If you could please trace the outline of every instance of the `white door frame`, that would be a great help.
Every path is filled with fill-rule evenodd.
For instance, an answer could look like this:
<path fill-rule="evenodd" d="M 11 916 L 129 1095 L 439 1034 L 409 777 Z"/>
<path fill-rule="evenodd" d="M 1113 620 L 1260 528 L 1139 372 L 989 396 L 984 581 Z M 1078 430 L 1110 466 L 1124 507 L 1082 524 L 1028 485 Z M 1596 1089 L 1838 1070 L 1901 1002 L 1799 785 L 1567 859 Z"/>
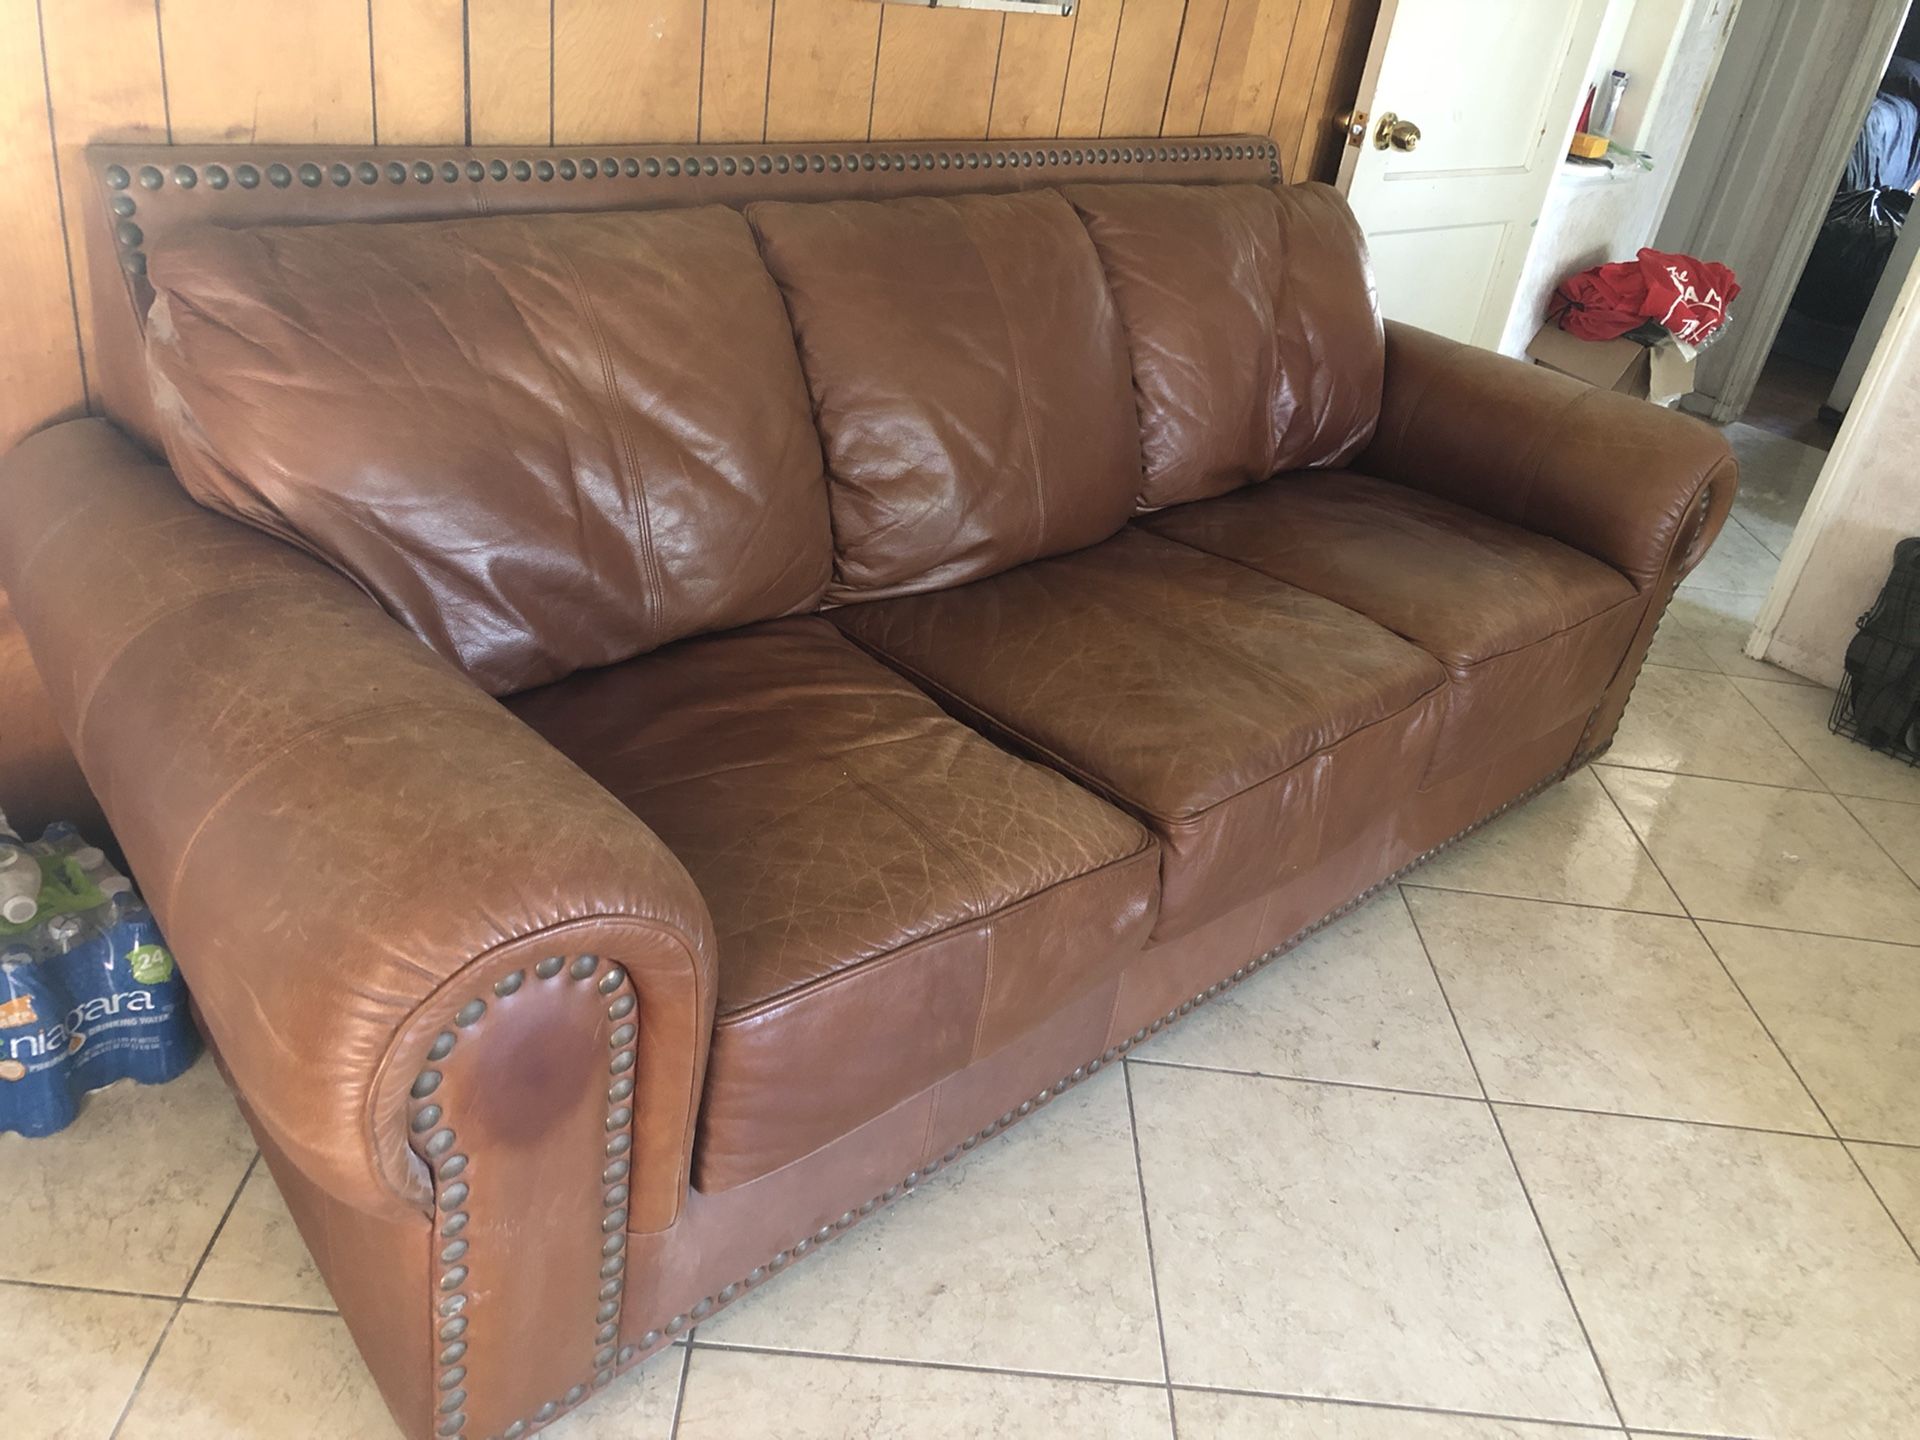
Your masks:
<path fill-rule="evenodd" d="M 1846 4 L 1803 6 L 1788 0 L 1767 17 L 1773 31 L 1751 90 L 1738 94 L 1736 82 L 1709 92 L 1710 107 L 1738 106 L 1740 114 L 1702 204 L 1688 208 L 1696 219 L 1677 233 L 1662 230 L 1659 246 L 1712 259 L 1733 259 L 1742 288 L 1726 333 L 1701 359 L 1696 391 L 1687 406 L 1723 424 L 1738 418 L 1751 399 L 1823 220 L 1834 188 L 1906 15 L 1909 0 L 1847 0 Z M 1846 47 L 1808 48 L 1805 28 L 1818 15 L 1831 29 L 1855 29 L 1859 41 Z M 1683 174 L 1682 184 L 1701 178 Z"/>
<path fill-rule="evenodd" d="M 1920 264 L 1909 270 L 1864 372 L 1854 403 L 1850 406 L 1789 542 L 1743 651 L 1753 659 L 1771 659 L 1802 675 L 1811 666 L 1811 657 L 1795 654 L 1769 655 L 1776 632 L 1817 543 L 1835 516 L 1846 512 L 1865 472 L 1856 461 L 1861 432 L 1875 428 L 1871 423 L 1890 396 L 1898 368 L 1893 362 L 1920 342 Z"/>

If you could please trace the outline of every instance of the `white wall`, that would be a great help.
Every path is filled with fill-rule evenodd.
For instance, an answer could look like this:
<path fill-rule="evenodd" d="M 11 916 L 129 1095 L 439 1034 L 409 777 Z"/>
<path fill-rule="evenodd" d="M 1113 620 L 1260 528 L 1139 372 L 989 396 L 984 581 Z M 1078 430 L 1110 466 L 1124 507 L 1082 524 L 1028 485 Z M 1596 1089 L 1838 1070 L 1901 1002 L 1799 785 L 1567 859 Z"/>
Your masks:
<path fill-rule="evenodd" d="M 1566 275 L 1608 261 L 1628 259 L 1652 240 L 1669 200 L 1726 43 L 1733 16 L 1742 0 L 1614 0 L 1596 43 L 1591 80 L 1600 83 L 1615 66 L 1629 70 L 1630 84 L 1614 137 L 1621 144 L 1653 155 L 1653 171 L 1567 167 L 1555 180 L 1539 220 L 1499 349 L 1518 357 L 1543 322 L 1553 290 Z"/>
<path fill-rule="evenodd" d="M 1768 608 L 1781 606 L 1763 657 L 1797 673 L 1836 687 L 1857 617 L 1869 607 L 1886 579 L 1896 541 L 1920 533 L 1920 300 L 1920 270 L 1909 275 L 1854 406 L 1849 413 L 1783 566 Z"/>

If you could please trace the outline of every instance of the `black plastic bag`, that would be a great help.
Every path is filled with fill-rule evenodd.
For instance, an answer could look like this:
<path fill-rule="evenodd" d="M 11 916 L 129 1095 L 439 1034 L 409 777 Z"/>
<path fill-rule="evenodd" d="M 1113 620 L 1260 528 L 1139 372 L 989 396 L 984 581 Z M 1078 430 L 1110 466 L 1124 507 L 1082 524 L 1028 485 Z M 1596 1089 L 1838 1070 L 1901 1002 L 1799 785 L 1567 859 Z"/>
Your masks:
<path fill-rule="evenodd" d="M 1838 325 L 1857 325 L 1862 319 L 1912 204 L 1911 193 L 1888 187 L 1840 192 L 1834 197 L 1794 294 L 1791 307 L 1812 319 Z"/>

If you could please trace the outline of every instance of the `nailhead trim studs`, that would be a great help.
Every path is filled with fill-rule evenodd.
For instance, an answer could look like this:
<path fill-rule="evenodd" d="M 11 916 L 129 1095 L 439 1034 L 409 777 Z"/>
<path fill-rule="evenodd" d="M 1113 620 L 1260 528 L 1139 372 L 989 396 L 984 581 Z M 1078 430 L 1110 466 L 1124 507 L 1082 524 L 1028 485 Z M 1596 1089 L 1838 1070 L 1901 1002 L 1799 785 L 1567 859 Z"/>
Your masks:
<path fill-rule="evenodd" d="M 350 188 L 384 183 L 394 186 L 472 183 L 566 182 L 606 177 L 688 179 L 746 174 L 901 172 L 926 170 L 1158 164 L 1267 159 L 1269 179 L 1280 180 L 1277 146 L 1269 142 L 1077 149 L 1039 148 L 972 152 L 758 153 L 741 156 L 618 156 L 548 159 L 471 158 L 464 163 L 392 160 L 383 167 L 372 161 L 301 162 L 296 170 L 281 162 L 268 163 L 263 175 L 271 188 Z M 170 180 L 178 190 L 192 192 L 203 180 L 209 190 L 224 191 L 230 179 L 249 192 L 260 185 L 262 170 L 244 161 L 234 167 L 172 163 L 165 172 L 157 164 L 143 164 L 132 174 L 120 163 L 107 167 L 102 176 L 110 192 L 126 192 L 136 181 L 141 188 L 157 192 Z M 120 239 L 122 267 L 139 276 L 146 272 L 146 258 L 137 239 Z"/>
<path fill-rule="evenodd" d="M 470 1164 L 468 1155 L 455 1152 L 457 1133 L 442 1103 L 430 1101 L 444 1083 L 442 1064 L 457 1050 L 461 1031 L 479 1024 L 488 1011 L 487 1000 L 474 996 L 454 1013 L 456 1028 L 437 1033 L 410 1088 L 409 1134 L 435 1176 L 435 1230 L 444 1243 L 437 1254 L 436 1336 L 442 1347 L 436 1354 L 437 1437 L 458 1436 L 466 1427 L 468 1328 L 469 1241 L 460 1237 L 470 1221 L 471 1182 L 462 1177 Z M 591 1361 L 594 1388 L 611 1382 L 616 1364 L 630 1363 L 637 1352 L 631 1346 L 615 1351 L 623 1293 L 628 1210 L 632 1109 L 623 1103 L 634 1091 L 631 1078 L 638 1028 L 627 1021 L 637 1004 L 625 971 L 616 964 L 603 969 L 600 956 L 546 957 L 532 968 L 538 981 L 571 985 L 593 980 L 593 993 L 606 1004 L 609 1032 L 606 1166 L 603 1171 L 601 1267 Z M 489 1440 L 518 1440 L 587 1396 L 590 1386 L 576 1383 L 563 1397 L 543 1403 L 532 1417 L 517 1419 Z M 493 983 L 491 996 L 505 1001 L 527 984 L 527 971 L 517 969 Z M 605 162 L 611 174 L 616 161 Z"/>

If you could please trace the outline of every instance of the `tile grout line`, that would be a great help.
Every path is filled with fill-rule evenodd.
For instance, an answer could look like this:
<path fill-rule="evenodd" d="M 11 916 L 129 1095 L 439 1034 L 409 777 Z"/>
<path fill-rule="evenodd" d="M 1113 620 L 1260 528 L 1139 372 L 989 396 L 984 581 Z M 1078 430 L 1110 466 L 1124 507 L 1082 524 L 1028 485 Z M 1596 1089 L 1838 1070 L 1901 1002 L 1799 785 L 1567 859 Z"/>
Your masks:
<path fill-rule="evenodd" d="M 1129 1120 L 1129 1136 L 1135 1162 L 1136 1177 L 1159 1344 L 1171 1440 L 1179 1440 L 1164 1316 L 1159 1292 L 1157 1268 L 1151 1233 L 1151 1223 L 1129 1059 L 1122 1062 L 1122 1075 Z"/>
<path fill-rule="evenodd" d="M 1255 1399 L 1285 1400 L 1329 1407 L 1487 1420 L 1504 1423 L 1577 1430 L 1620 1428 L 1603 1422 L 1571 1420 L 1487 1410 L 1463 1409 L 1297 1391 L 1208 1384 L 1197 1382 L 1168 1382 L 1119 1376 L 1022 1369 L 971 1363 L 842 1353 L 730 1341 L 703 1341 L 683 1348 L 690 1352 L 697 1349 L 751 1356 L 783 1357 L 835 1364 L 872 1366 L 1044 1381 L 1072 1385 L 1103 1385 L 1142 1391 L 1158 1391 L 1196 1395 L 1219 1394 Z M 1725 1433 L 1668 1431 L 1642 1427 L 1640 1433 L 1681 1436 L 1703 1440 L 1748 1440 L 1744 1437 Z"/>
<path fill-rule="evenodd" d="M 1858 1141 L 1850 1142 L 1843 1140 L 1842 1145 L 1856 1170 L 1887 1214 L 1896 1230 L 1914 1253 L 1916 1261 L 1920 1261 L 1920 1230 L 1911 1233 L 1892 1210 L 1854 1151 L 1854 1146 L 1858 1144 L 1880 1144 L 1872 1141 Z"/>
<path fill-rule="evenodd" d="M 187 1298 L 219 1239 L 260 1159 L 260 1152 L 256 1151 L 243 1173 L 198 1259 L 186 1279 L 178 1295 L 173 1298 L 173 1307 L 130 1390 L 116 1419 L 105 1440 L 117 1440 L 159 1355 L 187 1302 Z"/>
<path fill-rule="evenodd" d="M 1438 893 L 1459 894 L 1613 913 L 1685 920 L 1694 919 L 1746 929 L 1801 935 L 1823 939 L 1852 940 L 1904 949 L 1920 949 L 1920 942 L 1893 941 L 1867 936 L 1766 924 L 1748 920 L 1732 920 L 1714 916 L 1695 916 L 1690 912 L 1652 910 L 1587 901 L 1548 898 L 1423 881 L 1406 880 L 1399 883 L 1403 888 Z M 1817 794 L 1822 792 L 1801 791 L 1796 793 Z"/>
<path fill-rule="evenodd" d="M 1224 1074 L 1275 1082 L 1427 1098 L 1471 1104 L 1488 1103 L 1516 1109 L 1601 1118 L 1622 1118 L 1644 1123 L 1684 1126 L 1821 1141 L 1841 1141 L 1920 1151 L 1920 1143 L 1741 1124 L 1731 1122 L 1630 1111 L 1603 1110 L 1502 1097 L 1464 1095 L 1456 1093 L 1210 1065 L 1194 1061 L 1156 1059 L 1142 1056 L 1129 1058 L 1137 1064 L 1214 1074 Z M 1687 917 L 1665 917 L 1682 920 Z"/>
<path fill-rule="evenodd" d="M 693 1348 L 691 1334 L 688 1343 L 679 1347 L 681 1361 L 672 1413 L 666 1440 L 677 1440 L 682 1417 Z"/>
<path fill-rule="evenodd" d="M 1896 873 L 1906 878 L 1919 891 L 1920 880 L 1910 875 L 1873 832 L 1864 824 L 1847 803 L 1847 799 L 1875 800 L 1883 797 L 1857 795 L 1838 791 L 1800 750 L 1789 736 L 1762 711 L 1734 682 L 1734 689 L 1803 766 L 1810 773 L 1821 783 L 1821 792 L 1834 799 L 1848 819 L 1891 864 Z M 1784 682 L 1755 681 L 1759 683 L 1779 684 Z M 1798 787 L 1777 787 L 1791 789 Z"/>
<path fill-rule="evenodd" d="M 339 1316 L 337 1308 L 330 1306 L 313 1306 L 235 1299 L 179 1296 L 157 1292 L 119 1289 L 114 1287 L 0 1276 L 0 1289 L 10 1287 L 125 1298 L 166 1301 L 206 1308 L 231 1308 L 300 1315 Z"/>
<path fill-rule="evenodd" d="M 1584 1341 L 1619 1429 L 1625 1433 L 1627 1425 L 1611 1381 L 1528 1186 L 1501 1121 L 1498 1109 L 1487 1094 L 1485 1082 L 1445 984 L 1410 901 L 1401 890 L 1400 899 L 1419 942 L 1456 1032 L 1484 1098 L 1482 1102 L 1499 1138 L 1513 1175 L 1521 1191 L 1561 1288 Z"/>
<path fill-rule="evenodd" d="M 1842 1150 L 1901 1238 L 1920 1263 L 1920 1247 L 1908 1234 L 1832 1120 L 1824 1104 L 1801 1073 L 1798 1066 L 1748 995 L 1704 928 L 1696 920 L 1695 927 L 1733 986 L 1799 1083 L 1818 1112 L 1840 1142 Z"/>
<path fill-rule="evenodd" d="M 1833 1133 L 1833 1138 L 1839 1142 L 1842 1150 L 1869 1191 L 1880 1205 L 1895 1230 L 1915 1256 L 1916 1260 L 1920 1260 L 1920 1245 L 1916 1245 L 1913 1238 L 1908 1235 L 1868 1175 L 1844 1137 L 1834 1124 L 1825 1107 L 1801 1074 L 1799 1069 L 1752 1002 L 1706 931 L 1700 919 L 1688 907 L 1688 917 L 1694 928 L 1715 958 L 1720 967 L 1755 1019 L 1776 1049 L 1789 1070 L 1800 1084 L 1822 1119 Z M 1617 799 L 1608 791 L 1608 797 L 1634 834 L 1637 841 L 1650 862 L 1668 885 L 1682 905 L 1687 905 L 1672 884 L 1644 839 L 1631 825 Z M 1838 796 L 1833 796 L 1841 809 L 1861 832 L 1868 834 L 1869 839 L 1878 847 L 1878 842 Z M 1799 752 L 1776 727 L 1772 727 L 1794 755 L 1799 756 Z M 1896 872 L 1905 875 L 1904 869 L 1888 855 L 1889 863 L 1894 865 Z M 1771 726 L 1772 722 L 1762 713 L 1761 718 Z M 1806 764 L 1804 756 L 1800 756 L 1802 763 Z M 1810 933 L 1789 931 L 1785 933 Z M 1829 937 L 1833 938 L 1854 938 L 1852 937 Z M 1759 707 L 1753 707 L 1757 714 Z M 1884 847 L 1879 847 L 1884 855 Z M 1906 877 L 1913 883 L 1911 877 Z M 1606 789 L 1603 782 L 1602 789 Z M 1833 795 L 1829 789 L 1828 794 Z"/>

